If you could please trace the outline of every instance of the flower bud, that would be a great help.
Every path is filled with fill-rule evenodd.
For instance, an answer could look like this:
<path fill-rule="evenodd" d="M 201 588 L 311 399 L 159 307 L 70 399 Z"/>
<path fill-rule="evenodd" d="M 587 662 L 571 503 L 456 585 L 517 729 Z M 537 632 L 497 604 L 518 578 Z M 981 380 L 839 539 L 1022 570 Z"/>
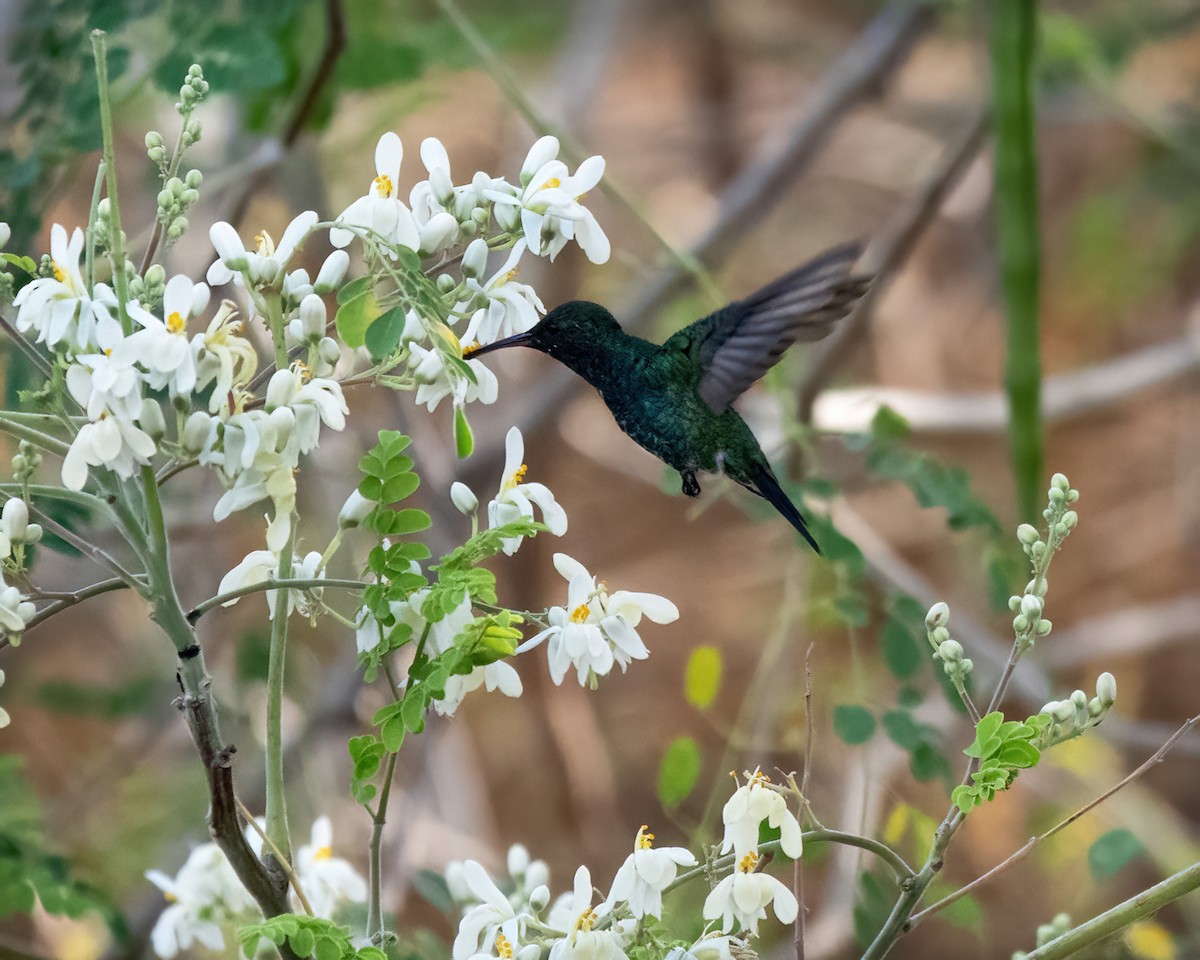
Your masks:
<path fill-rule="evenodd" d="M 1088 698 L 1086 694 L 1081 690 L 1075 690 L 1071 695 L 1070 700 L 1076 709 L 1086 709 Z"/>
<path fill-rule="evenodd" d="M 165 420 L 159 403 L 151 398 L 144 398 L 138 418 L 138 423 L 147 434 L 156 442 L 160 441 L 166 432 Z"/>
<path fill-rule="evenodd" d="M 541 884 L 532 890 L 529 897 L 530 906 L 534 913 L 539 913 L 547 908 L 550 900 L 550 892 L 547 885 Z"/>
<path fill-rule="evenodd" d="M 424 256 L 429 256 L 443 249 L 455 240 L 458 230 L 458 222 L 451 214 L 444 212 L 439 212 L 420 228 L 419 252 Z"/>
<path fill-rule="evenodd" d="M 300 326 L 304 338 L 315 341 L 324 336 L 327 320 L 327 314 L 325 304 L 320 297 L 313 293 L 304 297 L 300 303 L 299 312 Z"/>
<path fill-rule="evenodd" d="M 548 887 L 549 875 L 549 869 L 546 863 L 541 860 L 534 860 L 527 868 L 525 872 L 525 886 L 529 889 L 535 889 L 538 887 Z"/>
<path fill-rule="evenodd" d="M 463 514 L 469 516 L 475 514 L 478 508 L 478 499 L 471 489 L 464 483 L 456 480 L 452 485 L 450 491 L 451 500 L 456 508 Z"/>
<path fill-rule="evenodd" d="M 440 274 L 435 281 L 438 291 L 443 294 L 448 293 L 456 287 L 456 282 L 452 276 L 448 274 Z"/>
<path fill-rule="evenodd" d="M 339 529 L 347 529 L 357 527 L 361 524 L 376 506 L 376 502 L 368 499 L 355 489 L 348 497 L 339 511 L 338 520 Z"/>
<path fill-rule="evenodd" d="M 1045 637 L 1052 631 L 1052 622 L 1048 619 L 1039 619 L 1036 628 L 1036 632 L 1039 637 Z"/>
<path fill-rule="evenodd" d="M 165 145 L 161 134 L 153 130 L 147 132 L 144 139 L 144 143 L 147 149 L 157 147 L 161 148 Z"/>
<path fill-rule="evenodd" d="M 1059 489 L 1065 493 L 1070 487 L 1068 479 L 1063 473 L 1055 473 L 1052 478 L 1051 483 L 1052 488 Z"/>
<path fill-rule="evenodd" d="M 1028 594 L 1022 598 L 1021 607 L 1021 613 L 1030 620 L 1040 616 L 1043 606 L 1041 598 Z"/>
<path fill-rule="evenodd" d="M 332 252 L 326 259 L 322 265 L 313 286 L 314 292 L 322 294 L 331 292 L 339 287 L 346 274 L 349 264 L 349 254 L 344 250 L 339 249 Z"/>
<path fill-rule="evenodd" d="M 317 353 L 320 360 L 331 368 L 335 367 L 341 357 L 341 349 L 337 341 L 330 337 L 324 337 L 317 343 Z"/>
<path fill-rule="evenodd" d="M 488 253 L 488 247 L 485 240 L 478 238 L 470 243 L 465 250 L 461 263 L 461 272 L 464 277 L 478 279 L 485 270 Z"/>
<path fill-rule="evenodd" d="M 548 135 L 542 137 L 535 142 L 529 151 L 520 172 L 520 182 L 522 187 L 527 186 L 532 180 L 535 175 L 546 163 L 558 157 L 560 143 L 556 137 Z"/>
<path fill-rule="evenodd" d="M 293 369 L 276 370 L 268 383 L 265 401 L 265 409 L 269 412 L 288 405 L 301 386 L 300 377 Z"/>
<path fill-rule="evenodd" d="M 1096 685 L 1096 691 L 1097 697 L 1105 707 L 1111 706 L 1115 701 L 1117 694 L 1117 686 L 1115 678 L 1113 674 L 1106 671 L 1097 678 Z"/>
<path fill-rule="evenodd" d="M 925 624 L 927 629 L 931 629 L 947 625 L 950 613 L 948 605 L 944 602 L 936 602 L 929 610 L 925 619 Z"/>
<path fill-rule="evenodd" d="M 246 269 L 248 262 L 245 249 L 236 231 L 228 222 L 218 221 L 210 229 L 210 239 L 217 254 L 229 269 L 233 271 L 241 271 Z"/>
<path fill-rule="evenodd" d="M 515 878 L 523 876 L 531 861 L 528 849 L 521 844 L 513 844 L 509 849 L 507 855 L 507 867 L 509 875 Z"/>
<path fill-rule="evenodd" d="M 188 188 L 195 190 L 200 186 L 203 180 L 203 176 L 200 170 L 196 169 L 190 169 L 185 176 L 184 181 Z"/>
<path fill-rule="evenodd" d="M 4 533 L 11 542 L 23 542 L 24 533 L 29 524 L 27 506 L 22 499 L 14 497 L 6 501 L 0 514 L 0 521 Z"/>
<path fill-rule="evenodd" d="M 948 664 L 962 660 L 964 651 L 960 643 L 953 640 L 946 640 L 939 645 L 937 653 L 940 658 Z"/>
<path fill-rule="evenodd" d="M 1037 529 L 1029 523 L 1022 523 L 1017 530 L 1017 537 L 1024 545 L 1031 545 L 1039 539 L 1039 534 Z"/>
<path fill-rule="evenodd" d="M 1048 704 L 1044 707 L 1042 712 L 1050 714 L 1057 722 L 1065 722 L 1075 715 L 1075 705 L 1069 700 L 1059 701 Z"/>
<path fill-rule="evenodd" d="M 207 444 L 211 432 L 212 418 L 206 413 L 202 411 L 196 411 L 189 416 L 185 423 L 181 438 L 181 444 L 188 453 L 194 456 L 202 452 Z"/>
<path fill-rule="evenodd" d="M 1078 515 L 1076 511 L 1072 510 L 1068 510 L 1063 516 L 1061 523 L 1064 525 L 1067 530 L 1074 529 L 1078 522 Z"/>
<path fill-rule="evenodd" d="M 465 904 L 475 899 L 466 880 L 463 865 L 460 861 L 453 861 L 447 864 L 445 872 L 446 885 L 451 896 L 456 903 Z"/>

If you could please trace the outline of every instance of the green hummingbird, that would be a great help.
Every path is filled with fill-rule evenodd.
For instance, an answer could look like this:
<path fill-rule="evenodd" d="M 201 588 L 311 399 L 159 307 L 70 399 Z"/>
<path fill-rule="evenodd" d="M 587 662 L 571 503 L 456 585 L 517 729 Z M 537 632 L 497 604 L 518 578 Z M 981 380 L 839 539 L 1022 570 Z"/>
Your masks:
<path fill-rule="evenodd" d="M 526 346 L 555 358 L 597 389 L 623 432 L 681 474 L 683 494 L 694 498 L 701 492 L 696 472 L 722 473 L 772 504 L 819 554 L 820 550 L 801 513 L 781 488 L 755 436 L 731 404 L 781 358 L 792 342 L 823 339 L 865 293 L 871 278 L 850 273 L 861 252 L 861 244 L 851 242 L 828 251 L 755 292 L 687 326 L 659 345 L 625 332 L 605 306 L 589 301 L 571 301 L 555 307 L 530 330 L 463 352 L 473 358 L 507 347 Z"/>

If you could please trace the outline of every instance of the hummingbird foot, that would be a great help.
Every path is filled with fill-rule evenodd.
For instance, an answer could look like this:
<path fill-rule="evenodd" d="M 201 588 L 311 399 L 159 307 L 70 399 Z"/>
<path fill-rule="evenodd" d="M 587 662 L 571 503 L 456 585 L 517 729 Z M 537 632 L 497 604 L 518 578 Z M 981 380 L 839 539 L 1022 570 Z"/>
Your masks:
<path fill-rule="evenodd" d="M 697 497 L 701 491 L 700 485 L 693 470 L 686 470 L 681 472 L 682 482 L 682 491 L 686 496 L 693 497 Z"/>

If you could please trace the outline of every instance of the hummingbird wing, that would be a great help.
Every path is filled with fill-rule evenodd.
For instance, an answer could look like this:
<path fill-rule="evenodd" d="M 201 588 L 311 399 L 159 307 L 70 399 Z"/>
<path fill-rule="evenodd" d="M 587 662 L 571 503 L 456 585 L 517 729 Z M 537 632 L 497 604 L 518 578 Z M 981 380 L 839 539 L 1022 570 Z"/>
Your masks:
<path fill-rule="evenodd" d="M 714 412 L 723 413 L 741 394 L 779 360 L 788 347 L 798 340 L 813 341 L 825 337 L 867 289 L 870 278 L 849 276 L 851 268 L 861 255 L 861 244 L 855 242 L 836 247 L 778 279 L 753 294 L 695 322 L 671 337 L 663 346 L 686 354 L 701 370 L 697 391 Z"/>

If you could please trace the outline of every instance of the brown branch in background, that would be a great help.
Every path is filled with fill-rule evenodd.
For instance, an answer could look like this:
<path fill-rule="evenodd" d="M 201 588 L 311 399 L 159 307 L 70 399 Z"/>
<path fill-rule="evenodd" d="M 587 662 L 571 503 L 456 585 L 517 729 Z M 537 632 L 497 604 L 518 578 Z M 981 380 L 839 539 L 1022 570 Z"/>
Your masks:
<path fill-rule="evenodd" d="M 957 184 L 981 149 L 988 127 L 988 111 L 980 110 L 968 122 L 919 191 L 881 232 L 880 239 L 869 249 L 862 265 L 863 270 L 877 278 L 854 312 L 841 323 L 830 336 L 816 346 L 812 352 L 809 368 L 800 388 L 797 415 L 802 422 L 810 422 L 815 398 L 850 355 L 868 330 L 874 306 L 887 280 L 901 267 L 936 216 L 949 192 Z"/>
<path fill-rule="evenodd" d="M 283 149 L 278 153 L 282 159 L 288 149 L 294 146 L 315 108 L 324 89 L 332 77 L 334 70 L 346 47 L 347 36 L 343 0 L 325 0 L 326 23 L 325 28 L 325 43 L 319 60 L 314 71 L 280 137 Z M 260 167 L 246 179 L 245 186 L 233 206 L 229 221 L 235 225 L 239 224 L 243 219 L 252 197 L 259 189 L 276 165 L 272 164 Z"/>
<path fill-rule="evenodd" d="M 805 111 L 785 140 L 766 144 L 724 191 L 716 221 L 684 255 L 683 260 L 710 267 L 718 263 L 735 242 L 749 232 L 780 193 L 800 176 L 848 113 L 859 103 L 875 96 L 936 18 L 932 5 L 896 0 L 875 17 L 819 81 Z M 537 432 L 562 410 L 583 383 L 567 371 L 556 370 L 540 379 L 538 389 L 515 419 L 525 435 Z M 618 314 L 631 332 L 645 326 L 653 314 L 684 288 L 696 275 L 677 263 L 667 267 Z M 464 471 L 467 477 L 489 476 L 505 455 L 502 441 L 481 446 Z"/>
<path fill-rule="evenodd" d="M 812 710 L 812 674 L 810 662 L 814 644 L 810 643 L 806 651 L 804 665 L 805 687 L 804 697 L 805 737 L 805 747 L 800 785 L 801 800 L 800 821 L 803 823 L 808 803 L 808 786 L 812 764 L 814 733 Z M 794 943 L 797 960 L 805 960 L 805 912 L 803 858 L 798 856 L 794 862 L 794 892 L 797 899 L 798 909 L 794 929 Z"/>

